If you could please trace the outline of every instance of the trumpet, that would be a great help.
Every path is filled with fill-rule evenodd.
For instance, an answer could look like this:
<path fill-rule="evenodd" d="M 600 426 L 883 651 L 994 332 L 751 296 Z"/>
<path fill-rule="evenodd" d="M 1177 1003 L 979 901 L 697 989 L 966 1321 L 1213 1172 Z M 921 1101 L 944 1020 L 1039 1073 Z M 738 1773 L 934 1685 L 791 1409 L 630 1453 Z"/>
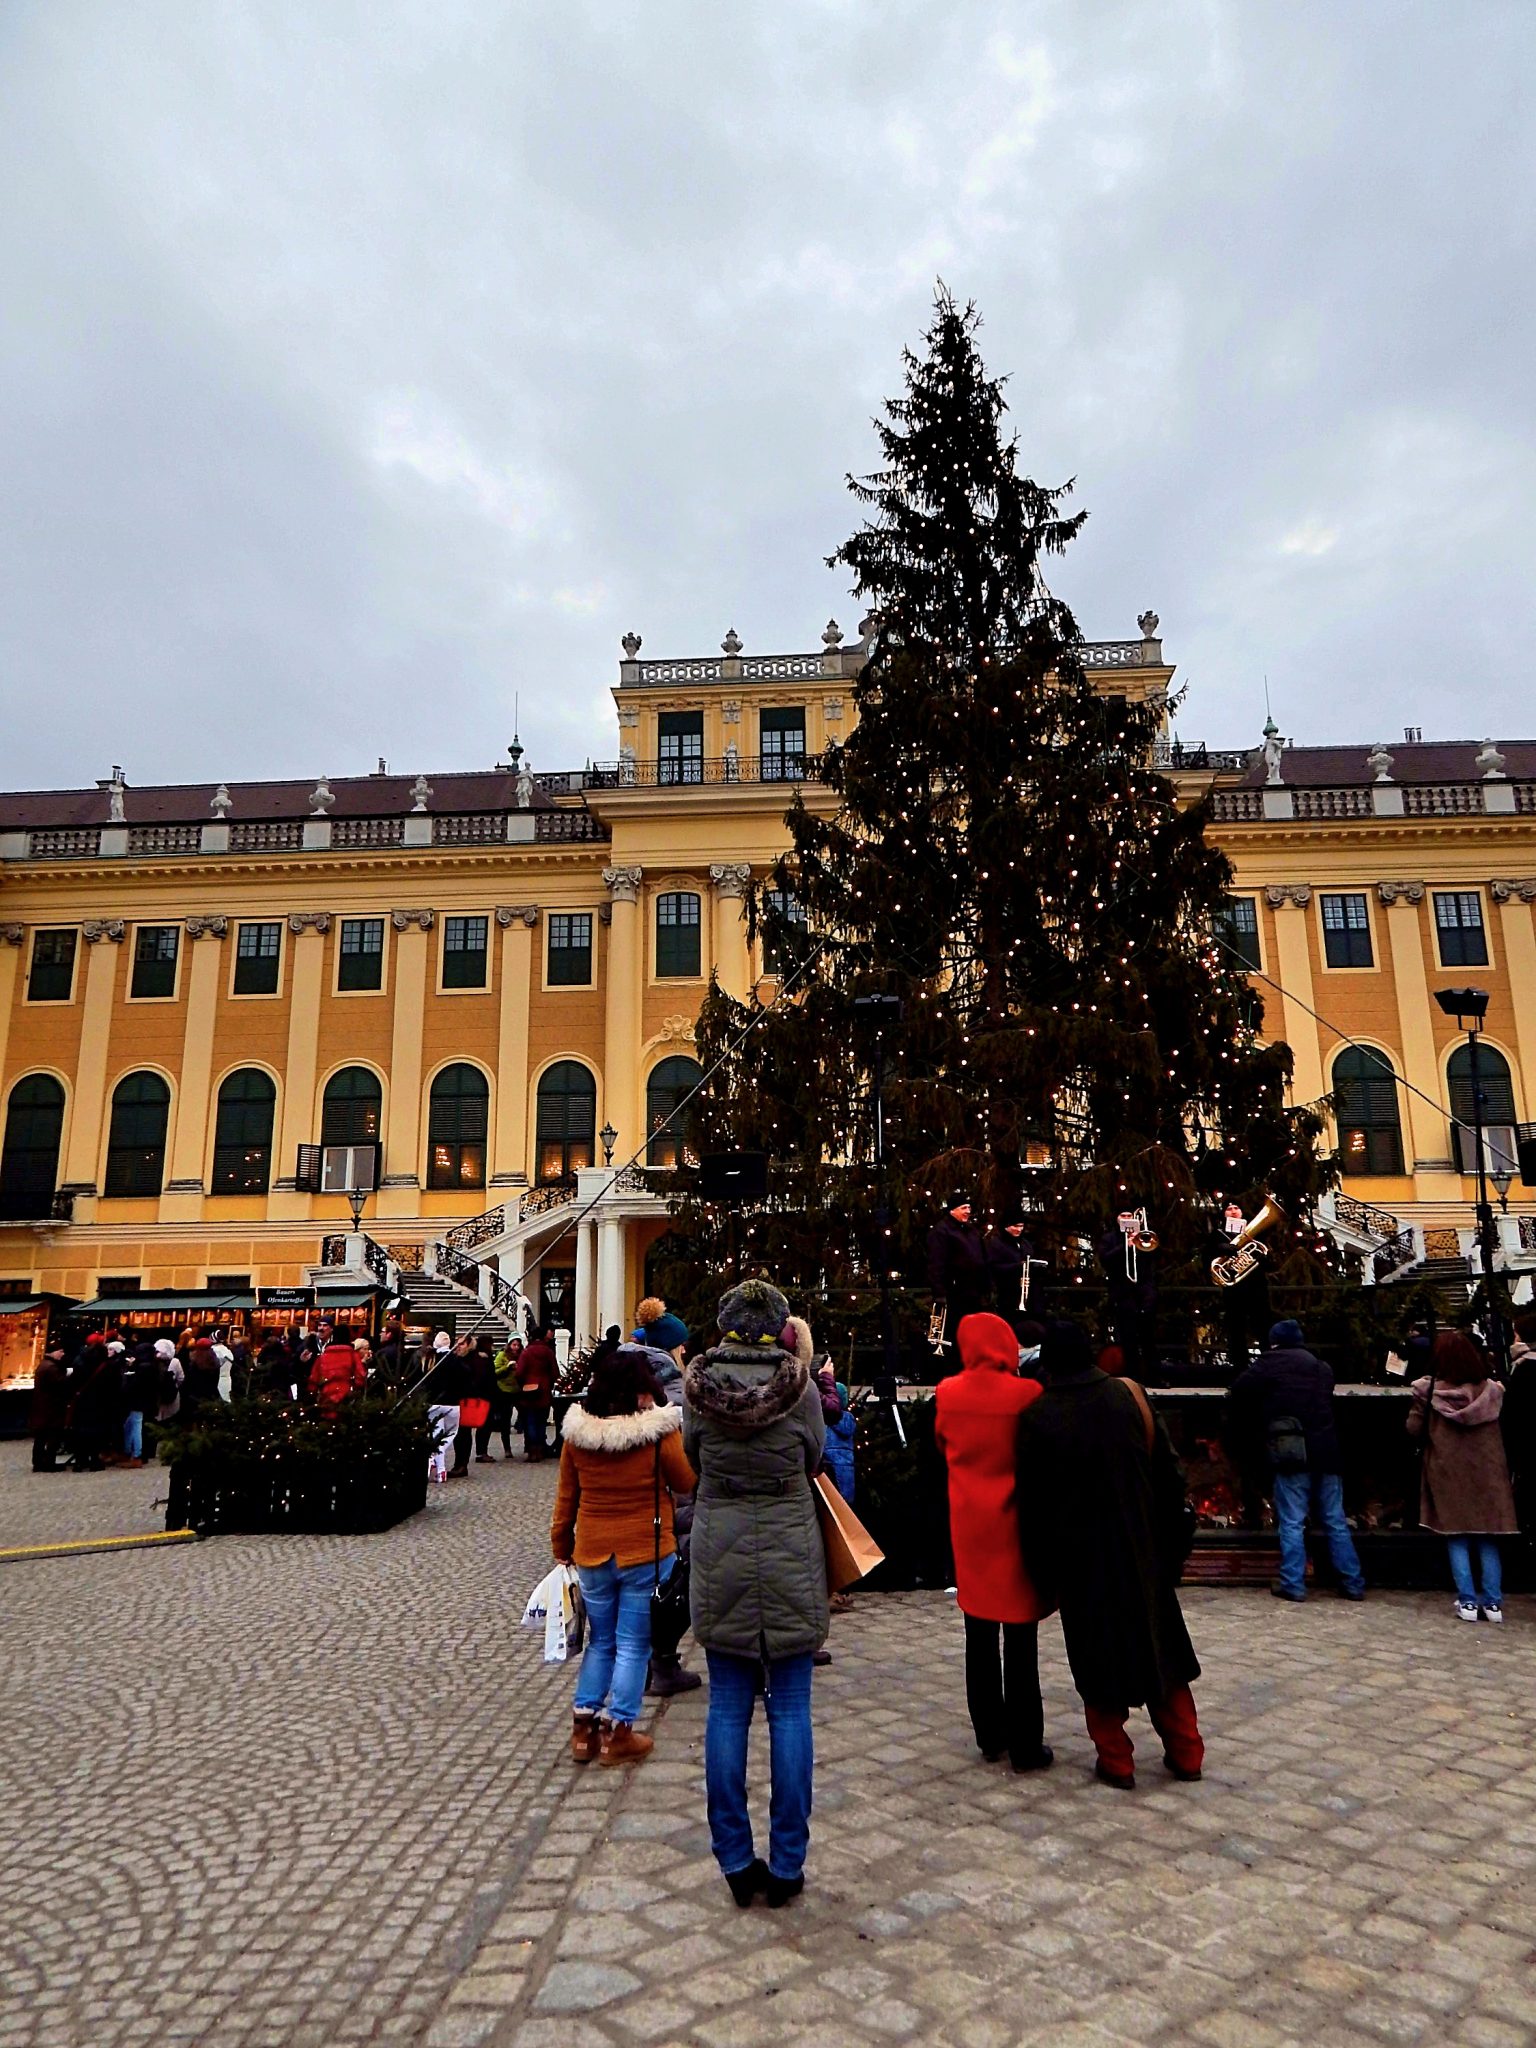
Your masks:
<path fill-rule="evenodd" d="M 1049 1264 L 1047 1260 L 1028 1257 L 1023 1262 L 1021 1270 L 1021 1287 L 1019 1305 L 1019 1312 L 1022 1313 L 1028 1306 L 1031 1282 L 1031 1269 L 1036 1266 L 1043 1267 Z"/>
<path fill-rule="evenodd" d="M 1275 1198 L 1267 1195 L 1259 1211 L 1242 1229 L 1233 1241 L 1232 1252 L 1212 1260 L 1210 1271 L 1217 1286 L 1230 1287 L 1248 1277 L 1269 1254 L 1269 1248 L 1258 1239 L 1285 1219 L 1285 1211 Z"/>
<path fill-rule="evenodd" d="M 945 1333 L 947 1318 L 947 1303 L 939 1299 L 932 1306 L 929 1328 L 926 1341 L 936 1353 L 942 1355 L 943 1351 L 948 1348 Z"/>

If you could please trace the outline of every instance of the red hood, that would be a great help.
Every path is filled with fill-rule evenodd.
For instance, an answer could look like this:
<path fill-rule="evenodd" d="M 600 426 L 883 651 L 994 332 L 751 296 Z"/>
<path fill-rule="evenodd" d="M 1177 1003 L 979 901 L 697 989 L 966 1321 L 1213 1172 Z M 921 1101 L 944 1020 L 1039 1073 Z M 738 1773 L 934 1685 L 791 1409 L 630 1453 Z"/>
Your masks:
<path fill-rule="evenodd" d="M 1011 1328 L 1002 1317 L 989 1313 L 974 1313 L 962 1318 L 957 1333 L 957 1344 L 965 1370 L 992 1370 L 1017 1375 L 1019 1362 L 1019 1344 Z"/>

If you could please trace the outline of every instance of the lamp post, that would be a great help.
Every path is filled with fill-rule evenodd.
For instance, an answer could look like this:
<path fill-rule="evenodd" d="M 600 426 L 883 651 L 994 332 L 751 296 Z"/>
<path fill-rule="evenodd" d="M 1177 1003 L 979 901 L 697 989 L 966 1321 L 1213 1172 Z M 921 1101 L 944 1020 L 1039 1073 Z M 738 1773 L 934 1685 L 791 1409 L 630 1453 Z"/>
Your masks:
<path fill-rule="evenodd" d="M 1477 987 L 1437 990 L 1435 1000 L 1446 1016 L 1452 1016 L 1467 1036 L 1476 1176 L 1476 1235 L 1482 1272 L 1486 1322 L 1494 1353 L 1501 1370 L 1506 1366 L 1506 1332 L 1493 1295 L 1494 1256 L 1498 1235 L 1488 1194 L 1488 1177 L 1484 1143 L 1483 1096 L 1479 1066 L 1479 1040 L 1489 1001 L 1488 992 Z"/>
<path fill-rule="evenodd" d="M 610 1122 L 606 1122 L 597 1135 L 603 1147 L 605 1167 L 611 1166 L 614 1147 L 617 1141 L 618 1133 Z"/>
<path fill-rule="evenodd" d="M 890 1287 L 890 1214 L 886 1177 L 883 1092 L 886 1030 L 900 1022 L 902 1011 L 901 998 L 890 994 L 870 994 L 853 998 L 855 1022 L 873 1028 L 872 1058 L 874 1122 L 874 1161 L 877 1177 L 877 1202 L 875 1212 L 882 1339 L 882 1369 L 875 1391 L 877 1399 L 891 1402 L 899 1434 L 904 1438 L 896 1404 L 899 1352 Z"/>

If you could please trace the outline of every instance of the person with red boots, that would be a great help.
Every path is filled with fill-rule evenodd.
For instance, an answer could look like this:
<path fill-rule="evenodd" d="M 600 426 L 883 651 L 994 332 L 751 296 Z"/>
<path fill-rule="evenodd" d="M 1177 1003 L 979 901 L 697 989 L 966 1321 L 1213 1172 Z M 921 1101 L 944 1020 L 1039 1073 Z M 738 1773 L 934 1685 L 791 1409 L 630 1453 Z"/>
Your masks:
<path fill-rule="evenodd" d="M 1018 1424 L 1018 1494 L 1024 1557 L 1033 1584 L 1059 1607 L 1068 1661 L 1097 1753 L 1096 1776 L 1122 1791 L 1135 1787 L 1134 1750 L 1125 1726 L 1131 1706 L 1145 1705 L 1163 1744 L 1165 1766 L 1176 1779 L 1199 1779 L 1205 1754 L 1190 1686 L 1200 1670 L 1175 1591 L 1185 1552 L 1185 1485 L 1169 1440 L 1134 1381 L 1112 1379 L 1095 1366 L 1088 1334 L 1071 1322 L 1048 1323 L 1039 1362 L 1045 1392 L 1023 1412 Z"/>

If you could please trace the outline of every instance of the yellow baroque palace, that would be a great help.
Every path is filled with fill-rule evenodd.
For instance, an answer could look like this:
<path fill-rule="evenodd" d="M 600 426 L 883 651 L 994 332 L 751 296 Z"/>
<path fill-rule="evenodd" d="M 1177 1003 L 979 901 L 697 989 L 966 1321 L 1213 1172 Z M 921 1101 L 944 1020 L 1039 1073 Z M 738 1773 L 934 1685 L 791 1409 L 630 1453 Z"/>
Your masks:
<path fill-rule="evenodd" d="M 511 1283 L 581 1339 L 633 1313 L 649 1246 L 665 1226 L 664 1182 L 676 1142 L 652 1129 L 696 1077 L 691 1028 L 711 973 L 738 996 L 774 968 L 747 939 L 743 892 L 780 851 L 789 784 L 816 803 L 815 759 L 849 731 L 864 646 L 829 626 L 814 654 L 748 656 L 732 631 L 714 658 L 651 661 L 627 635 L 617 688 L 617 758 L 579 772 L 533 775 L 519 758 L 492 770 L 166 788 L 131 785 L 119 770 L 89 789 L 0 796 L 0 1377 L 29 1378 L 49 1308 L 84 1303 L 137 1325 L 261 1313 L 257 1289 L 314 1286 L 339 1305 L 402 1288 L 423 1316 L 512 1312 Z M 1489 992 L 1481 1074 L 1490 1161 L 1503 1181 L 1517 1126 L 1536 1109 L 1536 742 L 1427 742 L 1218 752 L 1175 739 L 1166 724 L 1159 757 L 1186 797 L 1214 788 L 1215 830 L 1237 873 L 1230 936 L 1260 974 L 1267 1029 L 1294 1048 L 1297 1100 L 1336 1095 L 1345 1178 L 1327 1221 L 1378 1272 L 1468 1257 L 1473 1222 L 1466 1041 L 1433 992 L 1469 982 Z M 1149 612 L 1138 638 L 1086 650 L 1097 688 L 1166 703 L 1174 675 Z M 1536 1202 L 1515 1179 L 1497 1224 L 1509 1268 L 1536 1268 Z M 354 1231 L 343 1187 L 373 1166 L 378 1182 Z"/>

